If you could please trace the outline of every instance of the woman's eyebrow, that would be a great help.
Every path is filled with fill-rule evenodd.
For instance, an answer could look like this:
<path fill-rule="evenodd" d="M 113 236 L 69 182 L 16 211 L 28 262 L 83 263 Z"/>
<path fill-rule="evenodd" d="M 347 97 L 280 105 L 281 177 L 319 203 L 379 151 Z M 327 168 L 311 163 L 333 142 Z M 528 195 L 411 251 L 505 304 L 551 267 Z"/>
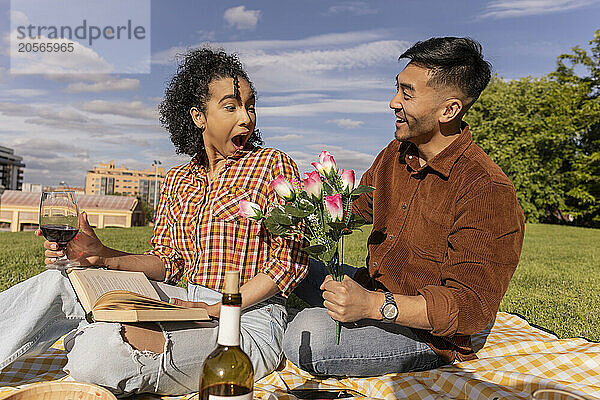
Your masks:
<path fill-rule="evenodd" d="M 229 95 L 225 95 L 219 102 L 219 103 L 222 102 L 227 99 L 237 99 L 235 95 L 233 94 L 227 94 Z"/>
<path fill-rule="evenodd" d="M 225 95 L 219 102 L 220 103 L 227 99 L 229 99 L 240 100 L 233 94 L 227 94 L 229 95 Z M 255 100 L 255 95 L 253 95 L 248 98 L 247 102 Z"/>

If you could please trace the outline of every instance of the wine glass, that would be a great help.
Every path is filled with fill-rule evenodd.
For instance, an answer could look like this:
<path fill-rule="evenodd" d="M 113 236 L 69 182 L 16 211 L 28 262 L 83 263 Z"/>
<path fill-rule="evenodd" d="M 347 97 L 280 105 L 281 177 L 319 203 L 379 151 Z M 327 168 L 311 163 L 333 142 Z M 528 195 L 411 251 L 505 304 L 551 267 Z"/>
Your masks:
<path fill-rule="evenodd" d="M 79 230 L 77 200 L 73 191 L 64 191 L 48 192 L 44 191 L 41 196 L 39 220 L 39 226 L 43 234 L 48 241 L 57 243 L 59 247 L 57 250 L 65 250 L 68 242 L 74 238 Z M 57 259 L 55 263 L 46 266 L 50 269 L 64 269 L 68 267 L 78 266 L 79 263 L 69 261 L 65 255 Z"/>

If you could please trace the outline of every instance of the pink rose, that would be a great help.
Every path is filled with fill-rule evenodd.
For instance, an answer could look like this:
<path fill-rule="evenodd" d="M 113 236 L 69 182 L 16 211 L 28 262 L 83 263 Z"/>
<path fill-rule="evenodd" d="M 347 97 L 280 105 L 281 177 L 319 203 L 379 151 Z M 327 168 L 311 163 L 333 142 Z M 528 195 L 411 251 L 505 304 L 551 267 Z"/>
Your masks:
<path fill-rule="evenodd" d="M 258 204 L 245 200 L 241 200 L 239 204 L 239 210 L 237 214 L 245 218 L 254 220 L 258 221 L 264 217 L 264 215 L 260 208 Z"/>
<path fill-rule="evenodd" d="M 270 185 L 275 191 L 279 196 L 290 202 L 295 199 L 295 193 L 291 184 L 284 176 L 280 174 L 279 176 L 270 182 Z"/>
<path fill-rule="evenodd" d="M 338 193 L 332 196 L 325 196 L 325 207 L 331 217 L 332 221 L 337 222 L 341 222 L 343 218 L 343 214 L 342 195 Z"/>
<path fill-rule="evenodd" d="M 337 166 L 335 161 L 332 155 L 327 151 L 322 151 L 319 156 L 320 162 L 321 165 L 325 175 L 330 176 L 331 176 L 336 173 L 337 173 Z"/>
<path fill-rule="evenodd" d="M 315 199 L 321 199 L 323 189 L 323 185 L 321 177 L 317 171 L 314 171 L 309 173 L 305 173 L 305 179 L 303 180 L 304 190 L 308 195 Z"/>
<path fill-rule="evenodd" d="M 325 172 L 321 163 L 317 162 L 312 162 L 311 164 L 320 174 L 325 175 Z"/>
<path fill-rule="evenodd" d="M 342 169 L 341 178 L 343 189 L 345 191 L 348 193 L 352 192 L 352 191 L 355 187 L 355 172 L 352 170 L 348 170 Z"/>

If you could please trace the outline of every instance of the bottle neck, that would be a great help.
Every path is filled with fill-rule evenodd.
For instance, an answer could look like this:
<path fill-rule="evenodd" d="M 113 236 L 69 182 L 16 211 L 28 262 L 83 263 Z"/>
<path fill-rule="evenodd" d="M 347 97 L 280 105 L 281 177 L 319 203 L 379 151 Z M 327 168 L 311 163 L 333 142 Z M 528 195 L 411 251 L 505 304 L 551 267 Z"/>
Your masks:
<path fill-rule="evenodd" d="M 219 322 L 219 329 L 217 341 L 217 344 L 224 346 L 240 346 L 240 327 L 241 305 L 241 296 L 239 293 L 233 294 L 224 293 L 221 308 Z"/>

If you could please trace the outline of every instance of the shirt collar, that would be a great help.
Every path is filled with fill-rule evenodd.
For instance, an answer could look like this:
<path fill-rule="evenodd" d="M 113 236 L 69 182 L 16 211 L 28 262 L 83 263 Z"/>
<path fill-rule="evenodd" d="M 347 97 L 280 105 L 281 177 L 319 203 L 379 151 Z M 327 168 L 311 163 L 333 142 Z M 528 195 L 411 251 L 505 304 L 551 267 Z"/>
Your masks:
<path fill-rule="evenodd" d="M 188 165 L 188 172 L 194 175 L 202 174 L 206 174 L 206 167 L 203 161 L 203 157 L 199 152 L 191 159 Z M 238 150 L 232 155 L 227 158 L 226 165 L 230 165 L 244 157 L 250 153 L 255 149 L 252 148 L 243 148 L 245 149 Z"/>
<path fill-rule="evenodd" d="M 472 135 L 468 125 L 463 121 L 461 127 L 461 132 L 455 140 L 443 150 L 423 166 L 420 166 L 418 159 L 418 151 L 416 145 L 408 141 L 401 142 L 399 149 L 401 154 L 400 161 L 407 164 L 415 173 L 419 173 L 428 167 L 447 178 L 448 178 L 451 171 L 454 165 L 459 158 L 469 146 L 472 142 Z"/>

